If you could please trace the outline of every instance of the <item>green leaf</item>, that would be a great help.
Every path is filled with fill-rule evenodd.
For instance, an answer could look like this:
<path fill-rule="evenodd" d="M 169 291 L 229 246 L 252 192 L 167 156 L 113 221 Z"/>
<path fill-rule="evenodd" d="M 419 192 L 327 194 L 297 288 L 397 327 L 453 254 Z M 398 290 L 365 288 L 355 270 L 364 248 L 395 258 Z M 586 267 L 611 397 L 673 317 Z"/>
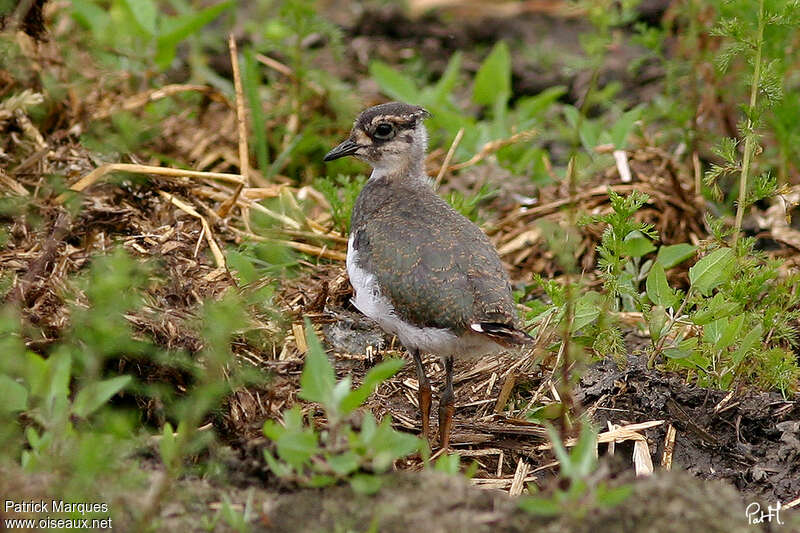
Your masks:
<path fill-rule="evenodd" d="M 305 464 L 307 464 L 311 457 L 320 451 L 319 449 L 317 436 L 311 431 L 304 431 L 302 432 L 286 432 L 277 440 L 277 450 L 280 458 L 291 465 L 297 470 L 301 470 Z"/>
<path fill-rule="evenodd" d="M 584 420 L 580 435 L 577 443 L 573 449 L 571 454 L 571 464 L 574 471 L 574 476 L 583 479 L 593 472 L 596 467 L 597 461 L 597 436 L 595 431 L 591 424 Z"/>
<path fill-rule="evenodd" d="M 662 306 L 666 308 L 672 307 L 676 304 L 677 298 L 675 293 L 668 284 L 664 268 L 660 263 L 656 262 L 651 268 L 646 280 L 646 291 L 649 298 L 653 304 Z"/>
<path fill-rule="evenodd" d="M 80 390 L 77 395 L 73 403 L 72 410 L 75 415 L 82 418 L 86 418 L 102 406 L 131 382 L 132 376 L 124 375 L 101 381 L 93 382 Z"/>
<path fill-rule="evenodd" d="M 175 57 L 176 48 L 179 43 L 219 16 L 224 11 L 234 5 L 234 1 L 226 1 L 198 11 L 192 11 L 185 15 L 165 20 L 157 39 L 156 63 L 160 69 L 166 69 Z"/>
<path fill-rule="evenodd" d="M 528 513 L 541 516 L 554 516 L 558 515 L 562 512 L 562 508 L 559 502 L 552 498 L 532 497 L 519 498 L 518 503 L 519 507 Z"/>
<path fill-rule="evenodd" d="M 718 350 L 724 350 L 729 347 L 738 339 L 744 325 L 746 316 L 744 314 L 740 314 L 731 319 L 723 331 L 721 336 L 715 344 L 715 348 Z"/>
<path fill-rule="evenodd" d="M 657 257 L 657 261 L 666 269 L 673 267 L 690 258 L 695 254 L 697 247 L 687 243 L 659 247 Z"/>
<path fill-rule="evenodd" d="M 698 337 L 691 337 L 680 342 L 677 346 L 665 349 L 663 354 L 667 357 L 673 359 L 679 359 L 686 358 L 692 355 L 692 352 L 697 348 L 698 342 Z"/>
<path fill-rule="evenodd" d="M 47 392 L 47 403 L 54 406 L 56 403 L 65 402 L 69 393 L 69 385 L 71 374 L 71 358 L 67 352 L 60 352 L 55 355 L 50 357 L 46 362 L 48 369 L 50 380 L 49 390 Z"/>
<path fill-rule="evenodd" d="M 760 324 L 746 334 L 738 348 L 733 352 L 732 359 L 734 366 L 738 366 L 744 359 L 747 355 L 749 351 L 753 349 L 761 340 L 763 332 L 763 326 Z"/>
<path fill-rule="evenodd" d="M 378 84 L 382 92 L 397 100 L 408 102 L 413 102 L 419 97 L 419 91 L 413 80 L 405 76 L 392 67 L 380 61 L 377 60 L 370 63 L 369 70 L 371 76 Z"/>
<path fill-rule="evenodd" d="M 0 412 L 10 413 L 17 411 L 23 411 L 27 409 L 28 403 L 28 391 L 24 386 L 8 376 L 4 375 L 0 375 L 0 388 L 3 392 L 3 399 L 0 403 Z"/>
<path fill-rule="evenodd" d="M 301 386 L 300 397 L 308 401 L 317 402 L 328 407 L 334 407 L 331 405 L 333 391 L 336 384 L 334 369 L 329 360 L 310 322 L 306 320 L 305 324 L 307 343 L 309 347 L 301 379 Z"/>
<path fill-rule="evenodd" d="M 728 318 L 721 318 L 705 325 L 703 329 L 703 341 L 716 345 L 721 339 L 724 333 L 724 331 L 728 326 Z"/>
<path fill-rule="evenodd" d="M 446 454 L 439 457 L 435 464 L 434 469 L 437 471 L 443 472 L 452 475 L 457 475 L 460 471 L 461 459 L 459 454 L 455 453 L 451 454 Z"/>
<path fill-rule="evenodd" d="M 617 149 L 624 149 L 627 144 L 627 139 L 641 113 L 641 108 L 637 106 L 622 115 L 616 123 L 612 127 L 610 133 L 611 141 Z"/>
<path fill-rule="evenodd" d="M 735 265 L 735 255 L 733 250 L 729 248 L 720 248 L 710 253 L 704 257 L 689 269 L 689 276 L 691 287 L 704 295 L 708 295 L 715 288 L 729 280 L 732 277 Z"/>
<path fill-rule="evenodd" d="M 338 474 L 342 476 L 346 476 L 357 470 L 360 465 L 360 458 L 354 451 L 348 450 L 343 453 L 326 457 L 327 464 Z"/>
<path fill-rule="evenodd" d="M 128 12 L 141 30 L 151 37 L 155 36 L 157 31 L 156 23 L 157 19 L 157 7 L 153 0 L 123 0 Z"/>
<path fill-rule="evenodd" d="M 85 27 L 90 29 L 94 37 L 98 39 L 105 34 L 105 31 L 109 24 L 111 19 L 107 10 L 103 9 L 94 2 L 82 0 L 72 0 L 70 9 L 72 17 L 79 23 Z"/>
<path fill-rule="evenodd" d="M 596 295 L 588 292 L 587 294 L 579 298 L 575 305 L 575 311 L 573 319 L 572 330 L 573 332 L 578 331 L 595 321 L 600 316 L 600 307 L 596 300 Z"/>
<path fill-rule="evenodd" d="M 507 98 L 511 93 L 511 58 L 508 46 L 504 41 L 499 41 L 481 65 L 475 77 L 473 91 L 473 102 L 480 105 L 490 106 L 494 104 L 499 94 Z"/>
<path fill-rule="evenodd" d="M 168 468 L 175 464 L 178 450 L 173 428 L 169 422 L 166 422 L 162 430 L 161 438 L 159 444 L 159 450 L 163 464 Z"/>
<path fill-rule="evenodd" d="M 316 488 L 320 488 L 332 485 L 338 480 L 335 477 L 330 475 L 315 474 L 309 479 L 308 486 Z"/>
<path fill-rule="evenodd" d="M 361 386 L 351 392 L 345 397 L 340 406 L 342 414 L 347 414 L 361 405 L 377 387 L 381 383 L 397 373 L 404 366 L 405 361 L 401 359 L 387 359 L 369 370 Z"/>
<path fill-rule="evenodd" d="M 277 441 L 280 437 L 286 430 L 285 428 L 273 420 L 268 419 L 264 423 L 262 430 L 263 434 L 269 439 L 273 441 Z"/>
<path fill-rule="evenodd" d="M 285 477 L 289 476 L 292 472 L 292 468 L 288 465 L 284 463 L 279 462 L 267 449 L 263 449 L 264 457 L 268 467 L 274 473 L 279 477 Z"/>
<path fill-rule="evenodd" d="M 458 82 L 458 78 L 461 68 L 462 53 L 457 50 L 451 57 L 445 70 L 435 86 L 433 94 L 434 100 L 439 103 L 444 103 L 455 88 Z"/>
<path fill-rule="evenodd" d="M 617 506 L 624 502 L 633 492 L 633 485 L 622 485 L 617 487 L 611 488 L 602 485 L 597 488 L 596 499 L 598 505 L 608 508 Z"/>
<path fill-rule="evenodd" d="M 638 230 L 634 230 L 625 236 L 622 247 L 622 254 L 629 257 L 641 257 L 655 250 L 656 249 L 651 240 Z"/>
<path fill-rule="evenodd" d="M 702 306 L 691 315 L 692 322 L 698 325 L 704 325 L 715 320 L 732 315 L 741 311 L 741 304 L 737 302 L 725 299 L 722 294 L 717 293 L 711 300 L 706 299 Z"/>
<path fill-rule="evenodd" d="M 354 492 L 361 494 L 368 495 L 375 494 L 381 487 L 383 483 L 383 477 L 378 475 L 368 474 L 355 474 L 350 480 L 350 485 Z"/>

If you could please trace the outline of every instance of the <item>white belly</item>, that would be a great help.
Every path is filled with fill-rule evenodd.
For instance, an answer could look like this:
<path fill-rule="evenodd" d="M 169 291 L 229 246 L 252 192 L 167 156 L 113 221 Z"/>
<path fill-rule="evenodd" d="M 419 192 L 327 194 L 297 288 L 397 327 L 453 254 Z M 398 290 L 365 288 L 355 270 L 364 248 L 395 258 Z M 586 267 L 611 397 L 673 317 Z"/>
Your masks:
<path fill-rule="evenodd" d="M 405 321 L 398 317 L 392 304 L 381 292 L 375 277 L 357 265 L 358 252 L 353 248 L 354 233 L 350 235 L 346 261 L 348 274 L 355 293 L 353 303 L 358 310 L 376 322 L 386 332 L 396 335 L 402 344 L 409 350 L 417 350 L 442 356 L 471 357 L 495 353 L 502 350 L 502 346 L 483 336 L 468 331 L 459 336 L 446 329 L 426 327 L 418 327 Z"/>

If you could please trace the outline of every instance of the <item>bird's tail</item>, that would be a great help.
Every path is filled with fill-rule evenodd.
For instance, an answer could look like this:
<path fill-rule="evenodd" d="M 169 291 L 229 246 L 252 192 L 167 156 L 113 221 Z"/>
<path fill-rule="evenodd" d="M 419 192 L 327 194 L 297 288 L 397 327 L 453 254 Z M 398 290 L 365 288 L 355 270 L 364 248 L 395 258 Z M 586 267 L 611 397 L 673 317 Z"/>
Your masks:
<path fill-rule="evenodd" d="M 479 322 L 481 323 L 471 324 L 470 328 L 475 332 L 489 337 L 496 342 L 505 346 L 511 346 L 533 344 L 535 339 L 523 331 L 515 327 L 511 324 L 492 322 Z"/>

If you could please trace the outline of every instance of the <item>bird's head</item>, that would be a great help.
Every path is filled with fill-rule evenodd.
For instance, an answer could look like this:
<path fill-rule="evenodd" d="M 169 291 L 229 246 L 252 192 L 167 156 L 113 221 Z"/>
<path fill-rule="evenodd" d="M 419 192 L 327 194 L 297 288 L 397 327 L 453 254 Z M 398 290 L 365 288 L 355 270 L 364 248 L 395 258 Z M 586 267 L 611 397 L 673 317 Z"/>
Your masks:
<path fill-rule="evenodd" d="M 351 155 L 370 164 L 374 169 L 385 172 L 398 171 L 422 164 L 427 147 L 427 133 L 422 120 L 431 116 L 423 107 L 399 102 L 391 102 L 369 108 L 362 112 L 356 120 L 348 138 L 332 150 L 324 158 L 324 162 Z"/>

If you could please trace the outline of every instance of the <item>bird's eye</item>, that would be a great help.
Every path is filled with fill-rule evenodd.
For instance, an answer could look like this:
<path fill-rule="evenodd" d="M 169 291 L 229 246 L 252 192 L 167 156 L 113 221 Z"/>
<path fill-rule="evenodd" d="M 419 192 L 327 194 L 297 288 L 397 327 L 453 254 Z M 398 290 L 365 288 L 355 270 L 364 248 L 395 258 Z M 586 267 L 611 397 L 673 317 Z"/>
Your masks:
<path fill-rule="evenodd" d="M 376 126 L 373 134 L 375 138 L 385 140 L 387 140 L 394 136 L 395 131 L 393 125 L 389 123 L 384 122 L 379 124 Z"/>

